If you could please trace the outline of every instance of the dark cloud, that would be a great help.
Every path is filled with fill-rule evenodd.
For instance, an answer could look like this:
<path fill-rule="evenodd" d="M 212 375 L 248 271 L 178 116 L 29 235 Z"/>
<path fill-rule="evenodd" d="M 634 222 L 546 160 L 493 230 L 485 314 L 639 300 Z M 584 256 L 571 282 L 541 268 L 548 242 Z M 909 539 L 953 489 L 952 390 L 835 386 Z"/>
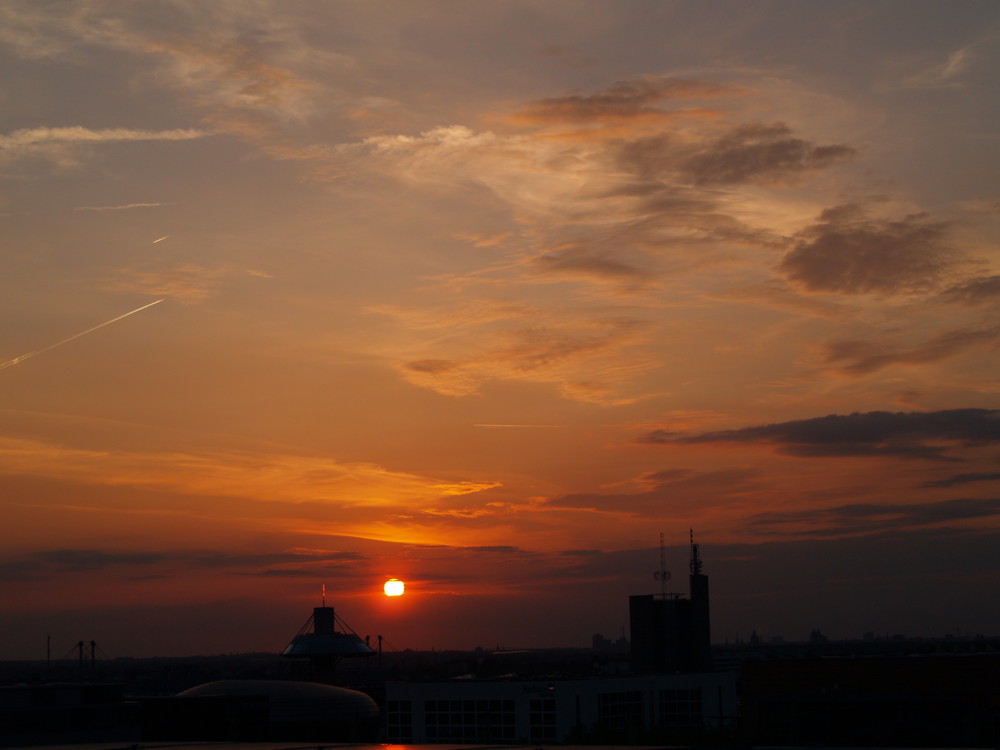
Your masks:
<path fill-rule="evenodd" d="M 687 469 L 667 469 L 645 475 L 645 479 L 661 483 L 669 483 L 689 479 L 697 475 L 693 470 Z"/>
<path fill-rule="evenodd" d="M 423 360 L 418 360 L 405 363 L 404 367 L 411 370 L 422 373 L 435 374 L 448 372 L 458 367 L 458 363 L 451 360 L 437 359 L 427 359 Z"/>
<path fill-rule="evenodd" d="M 647 253 L 657 254 L 663 248 L 677 247 L 688 250 L 694 245 L 710 245 L 713 249 L 720 243 L 747 243 L 757 246 L 779 246 L 780 239 L 767 230 L 753 227 L 722 210 L 715 194 L 688 186 L 680 186 L 663 181 L 670 176 L 654 174 L 646 177 L 639 175 L 634 179 L 603 192 L 601 198 L 631 198 L 628 208 L 620 215 L 624 221 L 602 235 L 592 236 L 588 246 L 600 248 L 600 257 L 605 258 L 620 254 L 622 247 L 632 247 Z M 648 165 L 637 169 L 654 169 Z"/>
<path fill-rule="evenodd" d="M 848 415 L 836 415 L 685 436 L 665 431 L 652 431 L 637 438 L 637 442 L 660 444 L 737 443 L 768 443 L 778 445 L 781 452 L 803 457 L 878 456 L 931 459 L 950 459 L 946 452 L 955 442 L 964 445 L 1000 442 L 1000 411 L 970 408 L 927 412 L 892 413 L 888 412 L 855 413 Z"/>
<path fill-rule="evenodd" d="M 800 536 L 804 533 L 816 536 L 832 537 L 953 523 L 968 520 L 1000 516 L 1000 499 L 994 498 L 963 499 L 921 504 L 913 503 L 895 505 L 869 503 L 849 504 L 836 507 L 799 512 L 760 514 L 750 521 L 750 529 L 761 533 L 780 533 L 783 526 L 795 526 L 786 533 Z M 802 525 L 816 526 L 803 532 Z"/>
<path fill-rule="evenodd" d="M 466 547 L 458 548 L 463 550 L 478 553 L 511 554 L 526 554 L 526 551 L 516 546 L 504 545 L 483 545 L 485 546 Z"/>
<path fill-rule="evenodd" d="M 946 290 L 942 295 L 946 300 L 972 306 L 1000 302 L 1000 274 L 996 274 L 968 280 Z"/>
<path fill-rule="evenodd" d="M 842 144 L 817 146 L 799 138 L 792 137 L 790 129 L 782 123 L 771 125 L 751 125 L 735 128 L 723 136 L 706 144 L 680 162 L 680 174 L 686 179 L 698 185 L 720 185 L 779 180 L 798 173 L 821 169 L 855 156 L 857 150 Z"/>
<path fill-rule="evenodd" d="M 923 364 L 942 360 L 960 353 L 968 348 L 996 341 L 1000 333 L 998 328 L 964 329 L 941 332 L 918 344 L 906 347 L 893 347 L 889 342 L 854 340 L 831 342 L 822 347 L 821 352 L 823 363 L 844 374 L 851 375 L 865 375 L 893 365 L 906 365 Z"/>
<path fill-rule="evenodd" d="M 944 487 L 950 487 L 979 482 L 1000 481 L 1000 473 L 963 473 L 953 475 L 945 479 L 928 481 L 920 485 L 925 488 Z"/>
<path fill-rule="evenodd" d="M 555 227 L 546 235 L 539 230 L 536 246 L 541 250 L 532 263 L 534 273 L 555 276 L 585 278 L 595 281 L 633 287 L 694 267 L 717 261 L 722 247 L 733 244 L 758 247 L 784 247 L 784 240 L 767 230 L 753 227 L 722 210 L 717 197 L 709 191 L 668 183 L 655 176 L 636 176 L 616 185 L 604 186 L 589 196 L 585 206 L 592 211 L 582 219 L 587 226 L 586 237 L 574 229 Z M 608 222 L 594 222 L 595 212 L 601 212 Z"/>
<path fill-rule="evenodd" d="M 295 578 L 316 576 L 317 572 L 315 568 L 304 569 L 296 568 L 280 568 L 276 569 L 267 569 L 260 571 L 248 571 L 242 574 L 243 575 L 269 577 L 286 577 Z"/>
<path fill-rule="evenodd" d="M 692 146 L 687 138 L 678 138 L 666 133 L 631 139 L 620 146 L 617 156 L 617 165 L 643 180 L 671 177 L 684 183 L 700 186 L 713 186 L 781 181 L 800 173 L 826 168 L 856 155 L 854 148 L 841 144 L 819 146 L 794 136 L 786 124 L 778 123 L 771 125 L 758 124 L 738 126 L 727 130 L 723 135 Z"/>
<path fill-rule="evenodd" d="M 90 549 L 56 549 L 41 551 L 25 557 L 0 562 L 0 580 L 26 580 L 38 578 L 48 578 L 63 573 L 143 566 L 162 566 L 177 563 L 197 568 L 226 569 L 250 575 L 304 575 L 352 566 L 369 558 L 358 553 L 333 551 L 307 552 L 281 552 L 246 555 L 234 555 L 181 551 L 155 552 L 120 552 Z M 161 577 L 159 573 L 145 573 L 140 576 L 131 576 L 136 580 Z"/>
<path fill-rule="evenodd" d="M 351 552 L 325 551 L 319 553 L 309 552 L 287 552 L 265 553 L 249 555 L 225 555 L 219 554 L 196 556 L 190 561 L 195 567 L 218 568 L 255 568 L 286 564 L 307 563 L 313 565 L 327 563 L 334 563 L 338 564 L 359 562 L 368 559 L 365 555 Z"/>
<path fill-rule="evenodd" d="M 115 566 L 149 565 L 160 563 L 168 559 L 166 555 L 155 553 L 123 553 L 84 549 L 60 549 L 39 552 L 36 557 L 43 563 L 63 569 L 72 571 L 91 570 Z"/>
<path fill-rule="evenodd" d="M 943 271 L 954 263 L 956 257 L 944 240 L 949 224 L 930 221 L 925 214 L 912 214 L 896 220 L 869 217 L 863 208 L 856 204 L 848 204 L 826 210 L 820 215 L 819 222 L 799 232 L 795 246 L 778 265 L 780 271 L 812 291 L 848 293 L 889 293 L 928 288 L 938 281 Z"/>
<path fill-rule="evenodd" d="M 635 319 L 623 317 L 597 321 L 593 326 L 597 332 L 564 331 L 554 327 L 536 326 L 510 331 L 509 336 L 512 342 L 509 346 L 498 350 L 495 354 L 519 371 L 532 371 L 546 368 L 577 356 L 605 351 L 618 345 L 626 338 L 645 327 L 645 322 Z"/>
<path fill-rule="evenodd" d="M 0 581 L 6 581 L 11 582 L 29 580 L 33 580 L 39 577 L 41 571 L 37 560 L 26 560 L 20 559 L 0 562 Z"/>
<path fill-rule="evenodd" d="M 558 273 L 568 275 L 579 275 L 616 280 L 642 279 L 646 274 L 629 264 L 613 258 L 596 256 L 583 247 L 573 247 L 546 253 L 536 258 L 534 262 L 540 271 L 546 273 Z"/>
<path fill-rule="evenodd" d="M 645 491 L 627 493 L 583 493 L 569 494 L 552 498 L 547 502 L 547 507 L 585 509 L 626 513 L 653 513 L 676 509 L 683 505 L 693 505 L 739 495 L 758 489 L 760 474 L 756 469 L 735 468 L 701 473 L 686 469 L 666 470 L 643 475 L 640 480 L 650 487 Z"/>
<path fill-rule="evenodd" d="M 529 121 L 558 122 L 589 122 L 610 119 L 628 119 L 646 116 L 661 112 L 654 105 L 665 100 L 686 100 L 737 95 L 740 90 L 730 86 L 715 83 L 656 76 L 646 76 L 634 80 L 619 82 L 604 90 L 590 95 L 576 95 L 543 99 L 533 103 L 520 112 L 516 119 Z"/>

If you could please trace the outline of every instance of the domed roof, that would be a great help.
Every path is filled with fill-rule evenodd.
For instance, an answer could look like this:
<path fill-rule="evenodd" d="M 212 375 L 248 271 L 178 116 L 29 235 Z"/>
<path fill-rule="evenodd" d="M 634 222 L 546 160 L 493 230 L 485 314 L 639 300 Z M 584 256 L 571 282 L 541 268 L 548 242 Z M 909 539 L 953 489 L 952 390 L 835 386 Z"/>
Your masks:
<path fill-rule="evenodd" d="M 228 696 L 267 696 L 271 723 L 322 721 L 336 721 L 344 719 L 372 719 L 378 717 L 378 706 L 368 695 L 355 690 L 312 682 L 273 680 L 222 680 L 203 684 L 178 693 L 178 697 Z"/>
<path fill-rule="evenodd" d="M 372 656 L 376 654 L 365 641 L 352 631 L 344 632 L 336 630 L 337 617 L 333 607 L 314 607 L 313 614 L 297 635 L 282 652 L 282 656 L 295 657 L 328 657 L 332 658 L 347 657 Z M 307 632 L 310 624 L 314 627 L 312 632 Z"/>

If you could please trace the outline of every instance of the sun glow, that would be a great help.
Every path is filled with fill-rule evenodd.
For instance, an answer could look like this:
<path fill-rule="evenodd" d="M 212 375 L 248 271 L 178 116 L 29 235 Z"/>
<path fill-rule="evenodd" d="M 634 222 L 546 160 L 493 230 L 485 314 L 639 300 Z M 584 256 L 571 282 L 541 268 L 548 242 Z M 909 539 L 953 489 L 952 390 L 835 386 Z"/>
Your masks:
<path fill-rule="evenodd" d="M 386 596 L 394 597 L 403 595 L 405 588 L 404 582 L 396 578 L 391 578 L 385 582 L 383 589 Z"/>

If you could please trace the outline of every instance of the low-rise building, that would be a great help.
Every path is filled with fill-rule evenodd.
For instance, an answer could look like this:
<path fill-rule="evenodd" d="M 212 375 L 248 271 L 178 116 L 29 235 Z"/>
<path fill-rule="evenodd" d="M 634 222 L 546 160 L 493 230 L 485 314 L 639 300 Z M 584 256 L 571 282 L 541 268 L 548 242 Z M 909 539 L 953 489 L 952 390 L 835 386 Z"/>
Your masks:
<path fill-rule="evenodd" d="M 645 675 L 579 680 L 483 681 L 467 680 L 427 683 L 390 683 L 386 685 L 386 742 L 404 744 L 441 743 L 555 743 L 591 741 L 612 742 L 639 741 L 684 742 L 707 733 L 722 732 L 733 728 L 737 709 L 735 672 Z"/>

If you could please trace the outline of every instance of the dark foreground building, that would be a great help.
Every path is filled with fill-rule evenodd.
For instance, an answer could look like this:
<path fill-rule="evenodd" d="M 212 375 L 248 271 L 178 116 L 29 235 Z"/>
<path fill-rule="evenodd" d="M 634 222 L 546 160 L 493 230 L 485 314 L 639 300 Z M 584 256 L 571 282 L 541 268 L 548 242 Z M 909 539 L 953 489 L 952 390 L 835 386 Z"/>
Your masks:
<path fill-rule="evenodd" d="M 141 723 L 144 740 L 259 740 L 345 742 L 372 742 L 378 738 L 380 711 L 374 700 L 364 692 L 331 685 L 336 667 L 341 660 L 372 657 L 376 652 L 337 616 L 333 607 L 325 606 L 325 586 L 323 606 L 314 608 L 312 615 L 281 655 L 308 663 L 312 680 L 228 679 L 209 682 L 183 691 L 172 697 L 141 700 Z"/>
<path fill-rule="evenodd" d="M 138 738 L 138 720 L 136 707 L 123 701 L 122 685 L 101 683 L 50 683 L 38 685 L 23 684 L 0 687 L 0 747 L 13 747 L 27 745 L 133 741 Z"/>
<path fill-rule="evenodd" d="M 704 673 L 700 674 L 640 675 L 578 680 L 533 680 L 457 681 L 425 683 L 389 683 L 386 687 L 386 740 L 391 743 L 480 743 L 639 744 L 685 745 L 710 741 L 718 745 L 731 735 L 736 722 L 736 673 Z"/>
<path fill-rule="evenodd" d="M 956 656 L 919 656 L 888 658 L 844 658 L 746 662 L 741 665 L 740 690 L 742 734 L 751 745 L 910 747 L 1000 747 L 1000 653 Z"/>
<path fill-rule="evenodd" d="M 318 683 L 276 680 L 222 680 L 197 686 L 169 698 L 141 700 L 142 740 L 258 741 L 262 740 L 342 742 L 374 741 L 378 736 L 379 709 L 370 697 L 358 691 Z"/>

